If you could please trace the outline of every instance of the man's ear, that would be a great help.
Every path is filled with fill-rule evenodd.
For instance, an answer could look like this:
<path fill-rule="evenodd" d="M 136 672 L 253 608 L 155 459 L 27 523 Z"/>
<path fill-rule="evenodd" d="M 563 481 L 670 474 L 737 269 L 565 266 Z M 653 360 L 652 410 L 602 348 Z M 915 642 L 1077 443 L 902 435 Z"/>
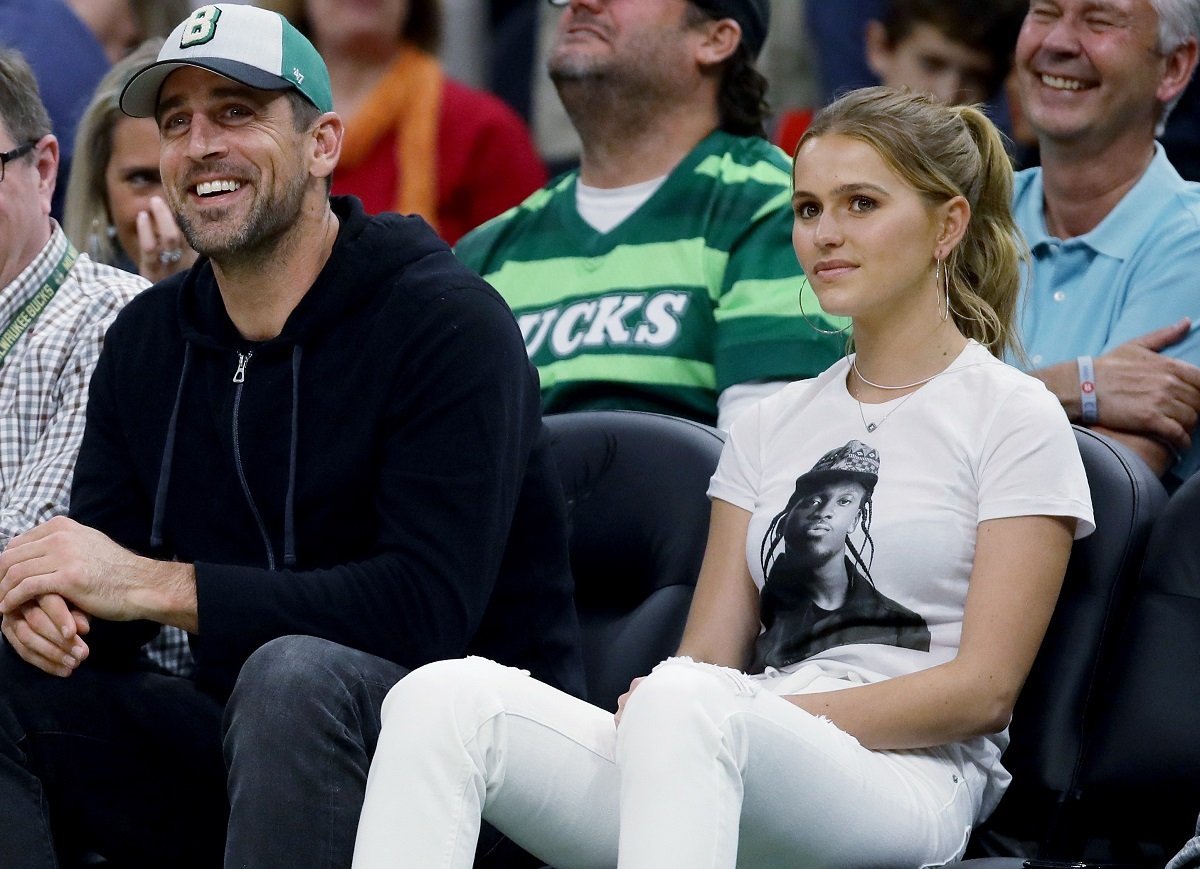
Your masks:
<path fill-rule="evenodd" d="M 1157 99 L 1164 105 L 1183 91 L 1191 78 L 1197 64 L 1198 50 L 1196 38 L 1190 38 L 1165 56 L 1163 74 L 1156 92 Z"/>
<path fill-rule="evenodd" d="M 42 197 L 46 213 L 49 214 L 51 201 L 56 187 L 58 167 L 60 160 L 60 152 L 57 138 L 50 134 L 39 140 L 37 148 L 37 167 L 39 176 L 38 195 Z"/>
<path fill-rule="evenodd" d="M 310 133 L 312 163 L 310 172 L 314 177 L 325 178 L 332 174 L 340 158 L 344 135 L 344 127 L 340 116 L 333 112 L 327 112 L 320 116 L 315 123 Z"/>
<path fill-rule="evenodd" d="M 894 48 L 889 41 L 886 30 L 882 23 L 876 20 L 868 20 L 864 35 L 864 52 L 866 63 L 870 69 L 880 81 L 885 81 L 888 77 Z"/>
<path fill-rule="evenodd" d="M 704 23 L 703 28 L 704 38 L 697 49 L 697 61 L 701 67 L 712 67 L 722 63 L 734 54 L 742 38 L 742 31 L 740 26 L 734 19 L 726 18 Z"/>

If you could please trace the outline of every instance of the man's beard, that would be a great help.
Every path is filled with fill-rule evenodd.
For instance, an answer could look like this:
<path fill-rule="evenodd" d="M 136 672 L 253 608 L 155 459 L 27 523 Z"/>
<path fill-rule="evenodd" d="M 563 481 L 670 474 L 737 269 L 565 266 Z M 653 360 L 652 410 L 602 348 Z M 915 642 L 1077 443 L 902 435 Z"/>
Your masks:
<path fill-rule="evenodd" d="M 567 53 L 560 57 L 552 53 L 547 62 L 547 71 L 553 83 L 602 80 L 609 72 L 604 62 L 592 57 L 574 55 Z"/>
<path fill-rule="evenodd" d="M 289 180 L 282 188 L 280 194 L 269 200 L 261 196 L 255 199 L 244 221 L 238 226 L 230 226 L 228 214 L 221 212 L 207 215 L 201 223 L 191 219 L 182 209 L 176 210 L 176 218 L 182 232 L 193 249 L 219 263 L 242 260 L 270 249 L 297 221 L 302 210 L 307 178 L 299 177 Z"/>
<path fill-rule="evenodd" d="M 565 51 L 561 55 L 552 53 L 547 63 L 547 70 L 565 109 L 580 135 L 609 130 L 613 127 L 637 129 L 652 121 L 667 106 L 678 99 L 678 73 L 663 63 L 660 57 L 647 58 L 631 63 L 609 56 L 597 57 Z M 643 40 L 638 49 L 645 53 L 670 50 L 670 44 L 652 40 Z"/>

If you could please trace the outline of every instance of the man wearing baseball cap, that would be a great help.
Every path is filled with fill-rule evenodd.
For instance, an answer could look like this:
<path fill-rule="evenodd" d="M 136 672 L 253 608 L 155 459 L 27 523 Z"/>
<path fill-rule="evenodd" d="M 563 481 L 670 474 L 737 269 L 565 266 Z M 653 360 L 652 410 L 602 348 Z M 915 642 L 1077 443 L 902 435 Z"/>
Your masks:
<path fill-rule="evenodd" d="M 643 0 L 622 3 L 593 0 L 551 0 L 562 9 L 548 63 L 549 73 L 582 143 L 580 170 L 556 179 L 516 208 L 485 224 L 458 242 L 456 253 L 498 289 L 515 311 L 530 357 L 538 368 L 546 412 L 615 407 L 660 412 L 727 427 L 741 409 L 790 380 L 813 376 L 843 355 L 846 336 L 823 314 L 791 250 L 790 160 L 764 139 L 765 80 L 753 65 L 769 30 L 768 0 Z"/>
<path fill-rule="evenodd" d="M 114 322 L 96 369 L 68 517 L 58 517 L 14 538 L 0 558 L 0 607 L 9 643 L 0 649 L 0 867 L 52 869 L 89 850 L 122 867 L 347 866 L 383 695 L 410 667 L 473 652 L 522 668 L 577 694 L 583 688 L 566 550 L 565 512 L 541 422 L 537 382 L 510 311 L 491 288 L 463 266 L 420 218 L 366 215 L 357 200 L 327 195 L 343 139 L 324 64 L 311 45 L 276 14 L 242 4 L 201 6 L 170 35 L 157 59 L 131 78 L 120 102 L 127 113 L 158 119 L 164 193 L 190 244 L 203 255 L 194 266 L 138 296 Z M 188 631 L 193 662 L 177 673 L 153 667 L 138 650 L 165 625 Z"/>

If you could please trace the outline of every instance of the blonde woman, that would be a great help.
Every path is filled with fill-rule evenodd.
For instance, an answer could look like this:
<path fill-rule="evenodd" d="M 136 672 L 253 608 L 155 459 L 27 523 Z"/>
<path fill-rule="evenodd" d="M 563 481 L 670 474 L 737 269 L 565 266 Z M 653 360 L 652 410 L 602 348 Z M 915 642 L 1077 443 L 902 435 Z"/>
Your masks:
<path fill-rule="evenodd" d="M 119 94 L 133 72 L 155 59 L 163 40 L 151 39 L 113 66 L 100 82 L 77 127 L 73 161 L 64 204 L 64 230 L 78 249 L 88 252 L 93 260 L 135 271 L 154 283 L 190 266 L 197 256 L 184 239 L 162 195 L 162 184 L 159 172 L 159 135 L 154 118 L 130 118 L 118 108 Z"/>
<path fill-rule="evenodd" d="M 555 867 L 905 867 L 943 865 L 960 857 L 973 826 L 990 812 L 1010 779 L 999 761 L 1010 713 L 1050 619 L 1073 540 L 1093 529 L 1089 492 L 1072 431 L 1056 400 L 1041 384 L 997 359 L 1012 346 L 1020 251 L 1009 208 L 1012 174 L 998 132 L 976 108 L 946 108 L 924 97 L 879 88 L 850 93 L 821 112 L 800 142 L 794 163 L 794 248 L 825 312 L 852 318 L 856 352 L 811 381 L 794 383 L 752 408 L 734 424 L 709 492 L 713 505 L 708 546 L 679 654 L 632 684 L 615 717 L 486 660 L 429 664 L 400 681 L 384 703 L 382 735 L 370 774 L 355 856 L 356 869 L 410 866 L 470 867 L 481 817 Z M 795 572 L 805 593 L 773 593 L 771 624 L 789 624 L 795 638 L 764 629 L 765 588 L 780 570 Z M 833 581 L 820 582 L 803 550 L 831 549 Z"/>

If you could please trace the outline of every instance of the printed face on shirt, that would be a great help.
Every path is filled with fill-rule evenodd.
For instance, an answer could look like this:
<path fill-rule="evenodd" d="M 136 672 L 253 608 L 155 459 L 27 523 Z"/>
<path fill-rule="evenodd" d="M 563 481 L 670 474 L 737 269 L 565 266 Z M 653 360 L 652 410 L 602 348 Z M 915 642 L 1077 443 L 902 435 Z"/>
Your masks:
<path fill-rule="evenodd" d="M 852 644 L 879 644 L 929 652 L 931 635 L 924 617 L 881 590 L 872 571 L 878 565 L 898 583 L 892 587 L 903 591 L 907 582 L 894 572 L 893 550 L 876 553 L 874 531 L 867 527 L 878 518 L 871 499 L 880 475 L 870 470 L 872 456 L 882 469 L 882 456 L 869 444 L 855 441 L 825 455 L 813 469 L 799 476 L 781 512 L 767 523 L 760 550 L 763 573 L 759 613 L 763 630 L 755 640 L 755 657 L 751 672 L 761 672 L 766 668 L 785 668 L 825 651 Z"/>
<path fill-rule="evenodd" d="M 793 247 L 825 313 L 855 318 L 855 330 L 864 325 L 891 329 L 904 320 L 921 328 L 940 316 L 935 293 L 936 242 L 948 206 L 932 206 L 888 166 L 871 145 L 854 138 L 831 134 L 808 139 L 799 149 L 794 164 Z"/>
<path fill-rule="evenodd" d="M 192 248 L 219 261 L 233 257 L 252 256 L 269 249 L 298 222 L 309 183 L 324 183 L 309 173 L 308 132 L 295 130 L 290 102 L 282 91 L 256 90 L 199 68 L 183 67 L 169 74 L 160 91 L 157 118 L 161 140 L 160 163 L 166 198 Z"/>
<path fill-rule="evenodd" d="M 1148 0 L 1033 0 L 1020 32 L 1016 49 L 1017 79 L 1025 116 L 1040 138 L 1055 141 L 1087 143 L 1102 147 L 1134 131 L 1142 137 L 1151 137 L 1163 104 L 1184 88 L 1190 69 L 1181 49 L 1164 56 L 1158 51 L 1158 17 Z"/>
<path fill-rule="evenodd" d="M 805 560 L 824 562 L 834 558 L 841 558 L 848 537 L 858 526 L 861 508 L 866 496 L 866 489 L 859 483 L 847 480 L 839 481 L 835 480 L 816 486 L 797 501 L 789 512 L 784 529 L 784 539 L 789 557 L 805 555 Z"/>

